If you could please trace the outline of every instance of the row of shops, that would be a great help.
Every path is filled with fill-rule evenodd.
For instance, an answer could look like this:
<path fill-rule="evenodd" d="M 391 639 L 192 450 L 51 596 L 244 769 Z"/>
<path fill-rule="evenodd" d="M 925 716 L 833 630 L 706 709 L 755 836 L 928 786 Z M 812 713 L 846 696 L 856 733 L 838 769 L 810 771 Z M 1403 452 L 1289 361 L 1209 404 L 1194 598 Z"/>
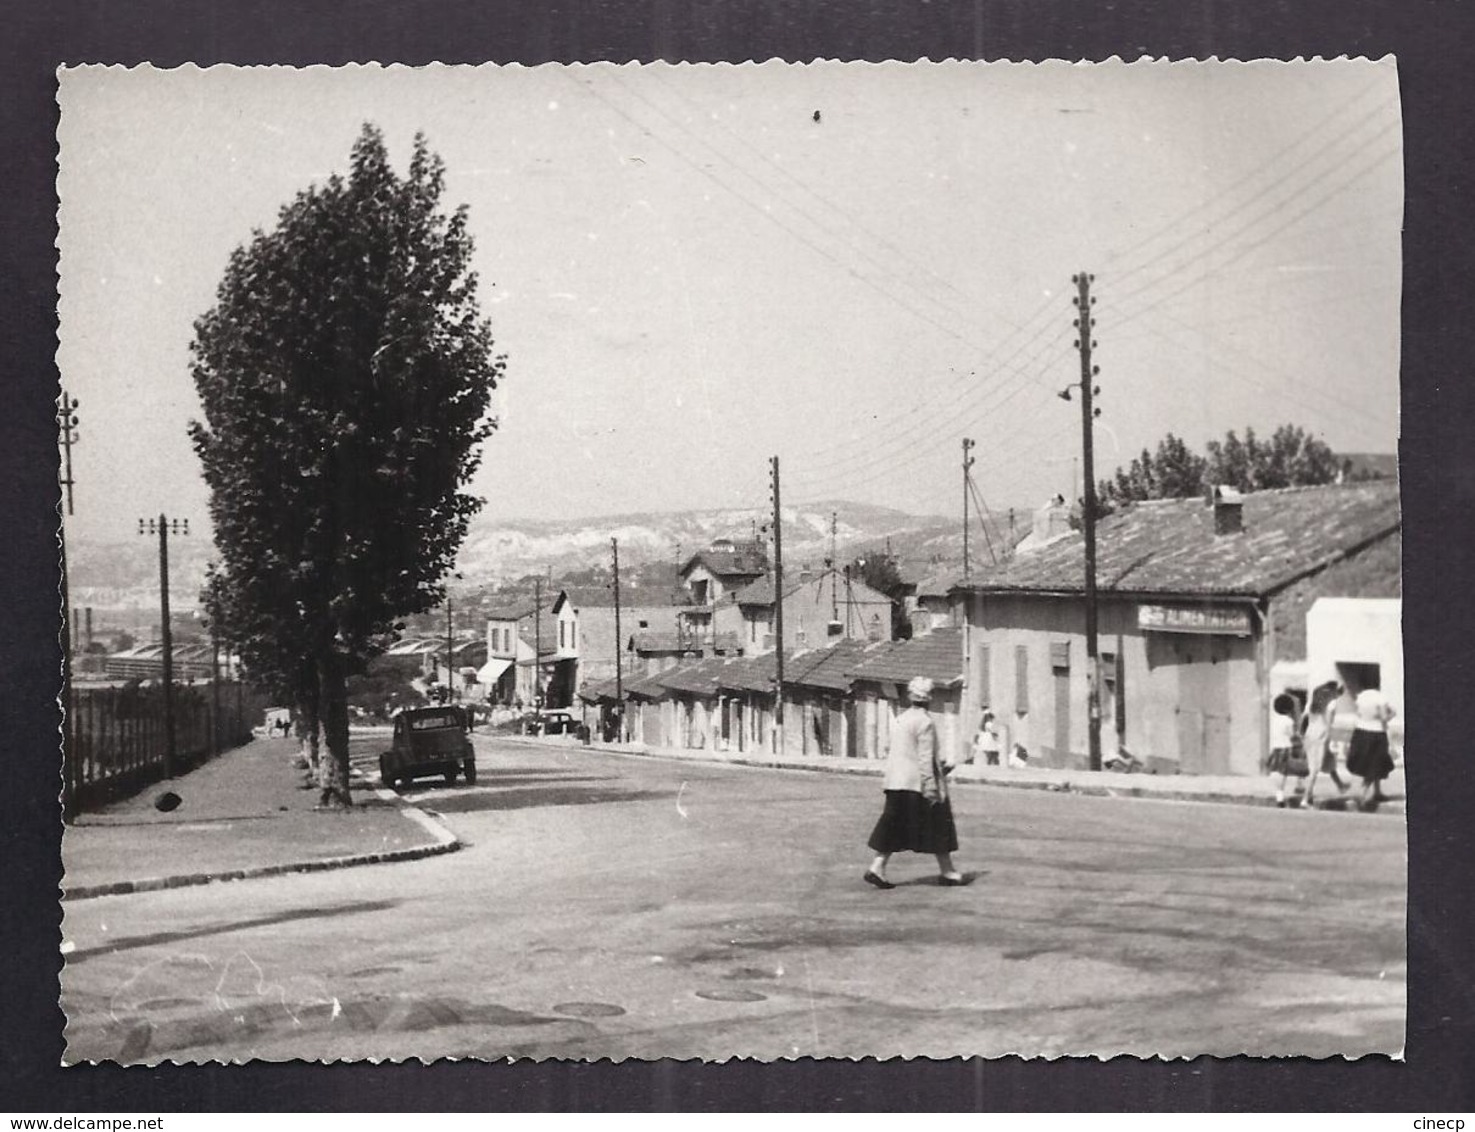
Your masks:
<path fill-rule="evenodd" d="M 1395 746 L 1400 746 L 1403 703 L 1400 518 L 1395 480 L 1143 502 L 1107 517 L 1098 525 L 1098 685 L 1103 753 L 1127 751 L 1157 773 L 1256 775 L 1265 764 L 1272 704 L 1284 692 L 1303 702 L 1312 688 L 1333 679 L 1345 688 L 1344 725 L 1358 691 L 1376 686 L 1399 713 Z M 928 676 L 937 689 L 932 708 L 945 750 L 962 759 L 985 708 L 993 711 L 1004 750 L 1024 749 L 1033 764 L 1071 768 L 1089 766 L 1089 686 L 1081 534 L 1069 530 L 949 585 L 943 626 L 907 641 L 843 641 L 825 648 L 784 653 L 782 729 L 777 723 L 777 656 L 710 657 L 655 673 L 588 685 L 579 693 L 589 712 L 617 720 L 626 740 L 651 746 L 794 754 L 884 758 L 891 717 L 905 705 L 904 686 L 914 676 Z"/>
<path fill-rule="evenodd" d="M 960 717 L 962 681 L 962 639 L 959 630 L 944 629 L 914 640 L 895 642 L 842 641 L 826 648 L 784 653 L 782 728 L 778 721 L 778 655 L 714 657 L 621 682 L 603 681 L 580 692 L 594 729 L 607 734 L 609 720 L 618 719 L 624 740 L 656 748 L 671 747 L 749 754 L 782 750 L 789 754 L 881 759 L 888 751 L 890 718 L 905 705 L 905 683 L 917 674 L 930 677 L 936 689 L 932 707 L 944 744 L 957 745 L 967 741 Z"/>

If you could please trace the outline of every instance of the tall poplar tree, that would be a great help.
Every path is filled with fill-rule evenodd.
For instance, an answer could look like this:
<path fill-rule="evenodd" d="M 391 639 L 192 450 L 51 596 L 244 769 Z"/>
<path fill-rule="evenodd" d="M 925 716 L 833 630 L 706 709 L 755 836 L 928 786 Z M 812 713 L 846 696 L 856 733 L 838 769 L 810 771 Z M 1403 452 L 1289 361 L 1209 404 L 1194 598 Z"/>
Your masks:
<path fill-rule="evenodd" d="M 190 429 L 211 493 L 211 507 L 233 633 L 241 650 L 318 705 L 325 743 L 323 800 L 349 804 L 346 679 L 395 641 L 403 616 L 428 611 L 444 601 L 444 581 L 480 501 L 465 491 L 495 423 L 488 415 L 490 395 L 506 368 L 479 308 L 466 210 L 443 211 L 444 165 L 418 134 L 406 176 L 394 173 L 380 131 L 366 124 L 351 151 L 349 172 L 297 193 L 268 232 L 257 231 L 229 260 L 214 308 L 196 322 L 190 364 L 205 416 Z"/>

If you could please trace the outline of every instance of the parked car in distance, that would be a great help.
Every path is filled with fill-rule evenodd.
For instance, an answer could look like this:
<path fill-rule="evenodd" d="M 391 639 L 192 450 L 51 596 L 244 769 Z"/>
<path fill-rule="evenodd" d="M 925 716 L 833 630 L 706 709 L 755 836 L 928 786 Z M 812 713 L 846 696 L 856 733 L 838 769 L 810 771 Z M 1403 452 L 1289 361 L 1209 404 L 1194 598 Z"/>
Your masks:
<path fill-rule="evenodd" d="M 394 716 L 391 748 L 380 755 L 379 768 L 382 782 L 391 789 L 419 777 L 443 775 L 447 784 L 454 784 L 458 773 L 463 774 L 468 784 L 476 782 L 475 752 L 468 733 L 468 718 L 463 707 L 447 705 L 402 710 Z"/>
<path fill-rule="evenodd" d="M 537 735 L 571 734 L 577 732 L 581 721 L 570 711 L 559 709 L 552 709 L 534 713 L 526 718 L 526 733 Z"/>

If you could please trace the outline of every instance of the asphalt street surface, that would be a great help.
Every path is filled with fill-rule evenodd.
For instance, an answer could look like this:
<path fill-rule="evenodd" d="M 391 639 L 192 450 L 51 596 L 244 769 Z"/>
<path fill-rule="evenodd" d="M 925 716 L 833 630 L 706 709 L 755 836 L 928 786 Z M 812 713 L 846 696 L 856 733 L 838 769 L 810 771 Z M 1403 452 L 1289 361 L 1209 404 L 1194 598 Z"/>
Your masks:
<path fill-rule="evenodd" d="M 271 1059 L 797 1057 L 1119 1054 L 1359 1054 L 1403 1049 L 1405 850 L 1402 821 L 1363 815 L 1101 798 L 962 785 L 954 796 L 967 888 L 938 887 L 932 859 L 906 854 L 892 860 L 890 892 L 865 885 L 866 839 L 882 803 L 880 779 L 692 763 L 478 739 L 480 781 L 474 787 L 419 783 L 405 795 L 442 816 L 467 844 L 461 852 L 420 861 L 95 899 L 65 904 L 62 1004 L 68 1016 L 66 1060 L 141 1063 Z M 383 739 L 356 741 L 355 759 L 369 769 Z"/>

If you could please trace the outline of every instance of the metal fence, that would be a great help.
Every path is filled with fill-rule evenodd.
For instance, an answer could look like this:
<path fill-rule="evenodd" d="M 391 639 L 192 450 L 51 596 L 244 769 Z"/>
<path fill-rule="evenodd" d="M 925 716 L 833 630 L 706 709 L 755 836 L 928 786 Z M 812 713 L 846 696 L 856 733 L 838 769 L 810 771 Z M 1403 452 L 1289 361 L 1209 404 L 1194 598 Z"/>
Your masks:
<path fill-rule="evenodd" d="M 181 774 L 224 750 L 244 744 L 252 737 L 252 727 L 260 723 L 269 700 L 259 689 L 237 682 L 222 682 L 218 685 L 175 686 L 172 691 L 173 751 L 169 751 L 163 688 L 158 685 L 71 689 L 66 717 L 63 756 L 63 804 L 66 817 L 136 793 L 172 774 Z"/>

